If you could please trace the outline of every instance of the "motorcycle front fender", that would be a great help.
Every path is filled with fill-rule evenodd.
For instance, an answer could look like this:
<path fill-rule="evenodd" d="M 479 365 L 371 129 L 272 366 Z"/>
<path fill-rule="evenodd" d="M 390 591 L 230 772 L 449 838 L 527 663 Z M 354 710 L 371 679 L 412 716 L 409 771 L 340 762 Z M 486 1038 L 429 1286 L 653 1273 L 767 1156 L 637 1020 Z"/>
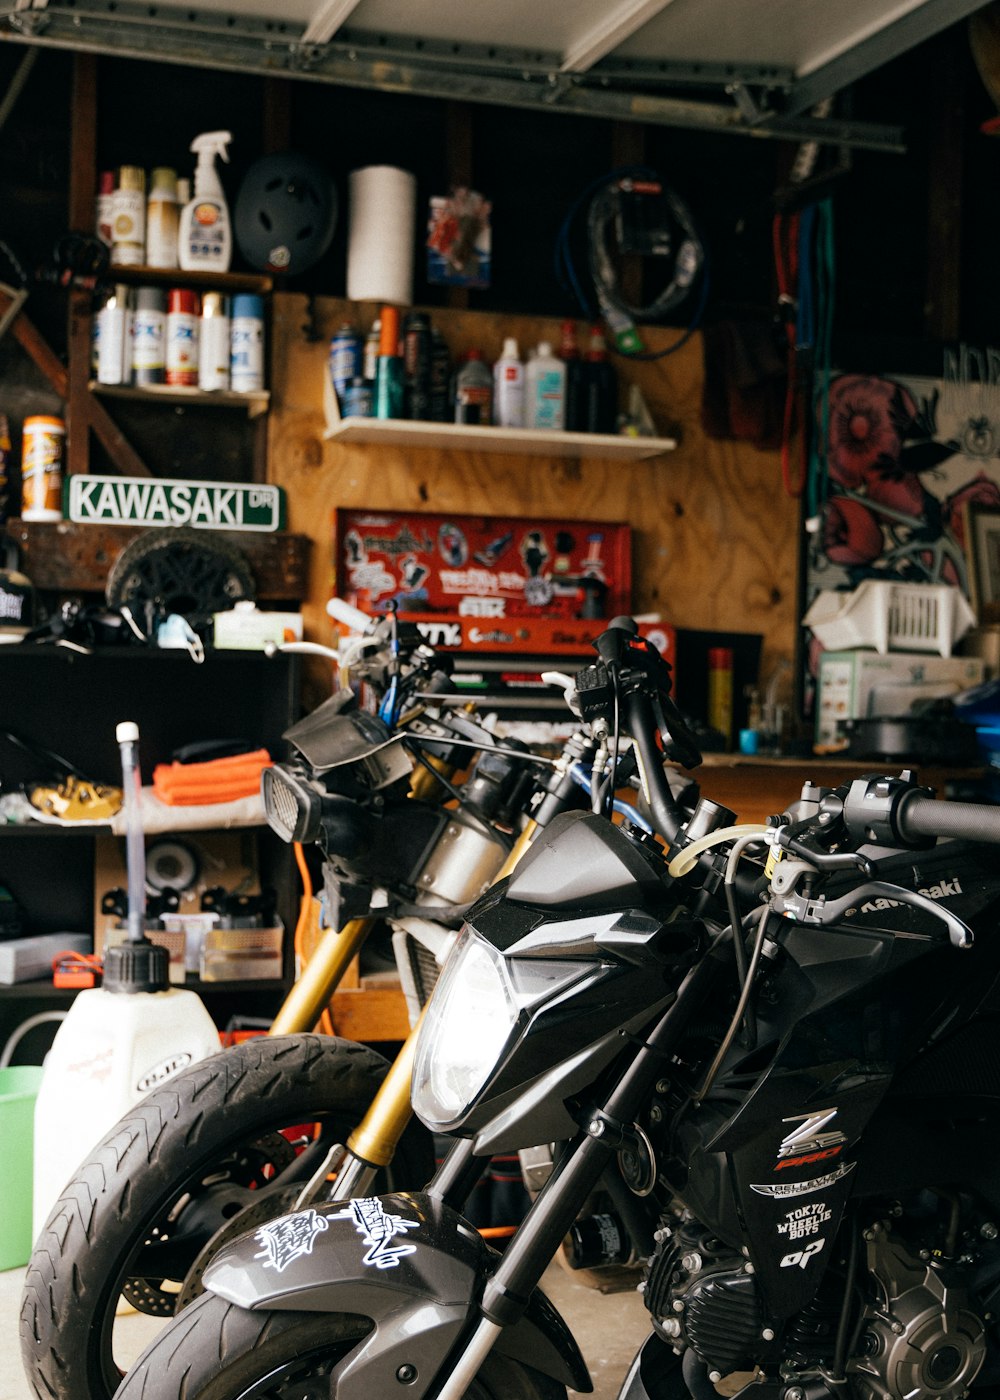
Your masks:
<path fill-rule="evenodd" d="M 420 1400 L 469 1325 L 479 1321 L 477 1304 L 496 1257 L 472 1226 L 457 1213 L 427 1193 L 394 1193 L 381 1196 L 317 1204 L 270 1221 L 221 1250 L 204 1273 L 204 1288 L 241 1307 L 253 1310 L 289 1310 L 358 1315 L 370 1319 L 374 1328 L 341 1362 L 336 1370 L 338 1400 L 361 1400 L 397 1386 L 400 1367 L 407 1367 L 407 1400 Z M 593 1389 L 585 1363 L 562 1317 L 537 1289 L 520 1321 L 500 1332 L 495 1349 L 577 1390 L 587 1392 Z"/>

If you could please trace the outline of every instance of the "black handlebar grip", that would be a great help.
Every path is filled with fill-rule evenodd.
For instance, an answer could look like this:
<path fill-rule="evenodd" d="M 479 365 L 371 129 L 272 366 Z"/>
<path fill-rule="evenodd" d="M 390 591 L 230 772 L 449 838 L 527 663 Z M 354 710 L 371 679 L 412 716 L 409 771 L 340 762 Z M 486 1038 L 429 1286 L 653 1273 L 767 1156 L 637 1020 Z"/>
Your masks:
<path fill-rule="evenodd" d="M 937 800 L 917 791 L 903 799 L 896 818 L 899 833 L 907 839 L 936 836 L 957 838 L 1000 845 L 1000 806 Z"/>

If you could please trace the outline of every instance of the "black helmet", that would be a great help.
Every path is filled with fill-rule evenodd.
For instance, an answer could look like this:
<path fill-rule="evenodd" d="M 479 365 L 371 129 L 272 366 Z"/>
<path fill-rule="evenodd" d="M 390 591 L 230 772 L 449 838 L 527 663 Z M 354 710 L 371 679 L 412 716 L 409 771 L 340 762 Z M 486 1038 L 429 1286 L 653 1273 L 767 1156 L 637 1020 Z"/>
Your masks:
<path fill-rule="evenodd" d="M 262 271 L 292 274 L 304 271 L 318 261 L 332 241 L 337 215 L 337 196 L 331 177 L 316 161 L 300 153 L 286 152 L 261 157 L 248 170 L 240 188 L 235 206 L 234 229 L 237 243 L 244 258 L 254 267 Z"/>

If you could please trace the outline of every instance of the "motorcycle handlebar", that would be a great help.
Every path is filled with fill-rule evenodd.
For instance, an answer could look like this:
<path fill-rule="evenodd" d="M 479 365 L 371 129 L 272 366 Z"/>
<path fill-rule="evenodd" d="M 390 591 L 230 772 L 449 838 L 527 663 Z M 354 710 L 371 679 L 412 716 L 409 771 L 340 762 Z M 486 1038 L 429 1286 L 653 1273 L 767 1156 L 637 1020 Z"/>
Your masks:
<path fill-rule="evenodd" d="M 1000 807 L 961 802 L 941 801 L 916 791 L 904 798 L 896 819 L 900 834 L 907 839 L 926 837 L 956 838 L 1000 845 Z"/>

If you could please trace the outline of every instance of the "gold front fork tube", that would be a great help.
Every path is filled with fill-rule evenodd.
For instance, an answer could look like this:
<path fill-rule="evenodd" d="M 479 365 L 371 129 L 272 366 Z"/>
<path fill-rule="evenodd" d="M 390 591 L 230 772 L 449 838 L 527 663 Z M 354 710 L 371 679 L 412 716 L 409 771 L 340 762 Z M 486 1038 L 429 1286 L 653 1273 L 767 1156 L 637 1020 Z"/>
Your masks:
<path fill-rule="evenodd" d="M 411 1081 L 417 1035 L 424 1016 L 424 1008 L 374 1097 L 362 1121 L 348 1138 L 347 1147 L 357 1158 L 376 1166 L 387 1166 L 391 1160 L 402 1134 L 411 1118 Z M 529 845 L 537 825 L 531 820 L 519 836 L 494 882 L 508 875 Z"/>
<path fill-rule="evenodd" d="M 352 919 L 340 930 L 330 929 L 323 935 L 308 963 L 286 997 L 269 1031 L 269 1035 L 308 1032 L 313 1029 L 342 979 L 347 968 L 365 941 L 374 919 Z"/>
<path fill-rule="evenodd" d="M 412 1073 L 417 1035 L 424 1015 L 422 1010 L 417 1022 L 411 1030 L 375 1095 L 361 1122 L 348 1138 L 346 1146 L 355 1156 L 375 1166 L 386 1166 L 391 1161 L 400 1138 L 412 1115 L 410 1103 Z"/>

